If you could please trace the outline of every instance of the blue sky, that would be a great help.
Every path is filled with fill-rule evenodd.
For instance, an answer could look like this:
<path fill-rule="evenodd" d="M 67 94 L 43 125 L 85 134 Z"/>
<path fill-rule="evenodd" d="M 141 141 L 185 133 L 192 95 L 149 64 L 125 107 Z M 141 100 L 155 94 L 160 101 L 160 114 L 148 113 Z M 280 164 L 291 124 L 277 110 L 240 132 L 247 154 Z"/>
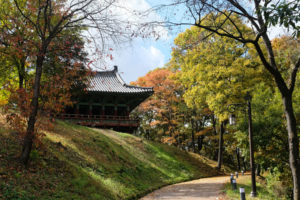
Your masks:
<path fill-rule="evenodd" d="M 173 41 L 177 34 L 171 33 L 166 29 L 160 28 L 159 31 L 162 35 L 159 40 L 157 40 L 150 38 L 145 39 L 139 38 L 134 39 L 130 44 L 123 45 L 119 49 L 112 52 L 113 56 L 113 60 L 109 62 L 108 66 L 113 67 L 113 65 L 118 65 L 119 71 L 125 82 L 129 83 L 138 79 L 138 77 L 144 76 L 149 71 L 159 67 L 163 67 L 169 60 L 171 56 L 171 50 L 173 45 Z M 140 10 L 144 10 L 163 2 L 155 0 L 128 0 L 125 6 L 129 6 L 132 9 Z M 157 13 L 153 13 L 148 20 L 162 17 Z"/>
<path fill-rule="evenodd" d="M 172 33 L 166 29 L 162 28 L 157 29 L 157 32 L 161 32 L 162 36 L 159 40 L 157 40 L 150 38 L 145 39 L 139 38 L 135 38 L 130 44 L 122 45 L 116 49 L 112 50 L 113 60 L 108 62 L 107 67 L 112 69 L 114 65 L 117 65 L 120 73 L 127 84 L 138 79 L 138 77 L 144 76 L 149 71 L 159 67 L 163 67 L 169 60 L 171 56 L 171 50 L 173 45 L 173 41 L 177 34 L 187 28 L 187 26 L 176 32 L 173 31 Z M 164 0 L 163 2 L 158 0 L 122 0 L 123 6 L 127 6 L 131 9 L 136 10 L 146 10 L 154 6 L 162 3 L 166 3 L 171 0 Z M 172 14 L 172 18 L 178 21 L 180 17 L 185 16 L 181 13 L 184 13 L 184 8 L 180 7 L 175 9 L 176 15 L 174 17 L 174 10 L 169 12 Z M 283 33 L 283 29 L 276 27 L 269 31 L 271 38 Z M 163 17 L 158 13 L 152 13 L 147 20 L 153 20 L 157 19 L 161 20 Z"/>
<path fill-rule="evenodd" d="M 131 81 L 135 81 L 138 77 L 143 76 L 149 71 L 154 69 L 158 67 L 163 67 L 165 63 L 167 63 L 170 58 L 172 42 L 171 38 L 169 41 L 163 40 L 154 41 L 150 39 L 135 39 L 129 47 L 125 47 L 119 50 L 120 51 L 113 52 L 113 59 L 111 63 L 118 66 L 120 74 L 127 83 Z"/>

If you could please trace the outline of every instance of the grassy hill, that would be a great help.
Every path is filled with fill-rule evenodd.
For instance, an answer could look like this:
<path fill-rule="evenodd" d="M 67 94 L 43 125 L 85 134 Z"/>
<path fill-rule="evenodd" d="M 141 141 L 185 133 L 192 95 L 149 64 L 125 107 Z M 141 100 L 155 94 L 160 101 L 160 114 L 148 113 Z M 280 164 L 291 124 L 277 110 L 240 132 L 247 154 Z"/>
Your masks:
<path fill-rule="evenodd" d="M 111 130 L 94 129 L 75 125 L 59 121 L 56 124 L 54 130 L 46 132 L 41 145 L 32 151 L 30 164 L 27 170 L 18 163 L 17 158 L 21 150 L 20 142 L 14 133 L 5 128 L 2 119 L 2 125 L 0 122 L 0 199 L 16 199 L 20 200 L 39 199 L 74 199 L 86 199 L 90 200 L 95 199 L 136 199 L 153 190 L 165 185 L 192 179 L 216 175 L 219 173 L 214 169 L 216 163 L 198 155 L 185 152 L 173 147 L 152 142 L 124 133 L 115 132 Z"/>

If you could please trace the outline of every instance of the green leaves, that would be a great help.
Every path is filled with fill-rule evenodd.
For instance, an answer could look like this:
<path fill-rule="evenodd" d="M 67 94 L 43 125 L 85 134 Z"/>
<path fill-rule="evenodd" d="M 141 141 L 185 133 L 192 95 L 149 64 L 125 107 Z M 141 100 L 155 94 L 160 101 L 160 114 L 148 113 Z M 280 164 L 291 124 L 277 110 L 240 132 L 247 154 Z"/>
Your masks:
<path fill-rule="evenodd" d="M 274 26 L 279 25 L 284 27 L 288 29 L 288 30 L 292 29 L 293 33 L 294 36 L 299 37 L 300 35 L 300 25 L 299 27 L 300 17 L 299 13 L 300 11 L 300 0 L 295 0 L 293 1 L 282 1 L 275 4 L 272 4 L 268 7 L 263 7 L 262 10 L 265 11 L 266 15 L 267 22 L 269 26 Z"/>

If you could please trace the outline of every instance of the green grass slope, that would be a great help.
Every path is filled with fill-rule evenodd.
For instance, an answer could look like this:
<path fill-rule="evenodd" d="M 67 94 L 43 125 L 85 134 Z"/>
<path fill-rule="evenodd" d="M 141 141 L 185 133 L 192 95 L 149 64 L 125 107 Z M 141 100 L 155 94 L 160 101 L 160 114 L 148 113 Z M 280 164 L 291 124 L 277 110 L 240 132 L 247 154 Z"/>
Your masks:
<path fill-rule="evenodd" d="M 23 166 L 19 164 L 17 158 L 21 150 L 20 143 L 15 134 L 3 128 L 0 128 L 0 199 L 16 199 L 20 200 L 39 199 L 47 200 L 58 199 L 86 199 L 90 200 L 97 199 L 101 200 L 106 199 L 136 199 L 155 189 L 165 185 L 192 179 L 217 175 L 218 173 L 214 168 L 216 163 L 198 155 L 188 153 L 166 145 L 151 142 L 128 134 L 115 132 L 111 130 L 94 129 L 75 125 L 59 121 L 51 132 L 46 132 L 41 145 L 36 149 L 32 151 L 30 165 L 26 170 Z"/>

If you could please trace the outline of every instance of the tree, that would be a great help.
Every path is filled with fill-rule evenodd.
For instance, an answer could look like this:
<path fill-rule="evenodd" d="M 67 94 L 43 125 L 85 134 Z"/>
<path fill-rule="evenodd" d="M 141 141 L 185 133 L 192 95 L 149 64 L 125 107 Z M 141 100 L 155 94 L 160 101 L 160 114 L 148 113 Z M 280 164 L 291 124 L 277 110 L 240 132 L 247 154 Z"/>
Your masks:
<path fill-rule="evenodd" d="M 179 116 L 179 114 L 182 120 L 182 113 L 178 113 L 179 109 L 178 105 L 182 99 L 179 94 L 180 90 L 180 86 L 173 81 L 170 77 L 173 73 L 167 69 L 156 69 L 148 73 L 144 77 L 140 77 L 137 81 L 131 84 L 148 87 L 154 87 L 154 95 L 150 97 L 147 101 L 143 102 L 138 108 L 138 112 L 151 116 L 150 118 L 145 118 L 150 121 L 145 122 L 145 126 L 150 125 L 148 126 L 154 128 L 159 132 L 161 137 L 155 136 L 166 143 L 176 143 L 176 137 L 179 133 L 179 129 L 177 129 Z"/>
<path fill-rule="evenodd" d="M 250 60 L 252 56 L 249 52 L 250 48 L 247 46 L 242 46 L 236 41 L 226 38 L 221 37 L 215 34 L 211 34 L 205 30 L 200 30 L 194 26 L 182 33 L 175 39 L 175 46 L 173 49 L 171 62 L 175 63 L 174 66 L 180 70 L 178 77 L 180 81 L 186 88 L 184 96 L 187 106 L 200 108 L 207 105 L 208 107 L 220 121 L 219 142 L 218 167 L 220 170 L 222 161 L 223 137 L 228 116 L 227 105 L 231 103 L 240 102 L 244 102 L 243 95 L 248 91 L 250 91 L 253 86 L 261 76 L 262 69 L 259 64 Z M 241 29 L 246 34 L 251 32 L 241 21 L 238 17 L 233 18 Z M 205 40 L 198 40 L 204 36 Z M 207 16 L 209 19 L 211 16 Z"/>
<path fill-rule="evenodd" d="M 270 26 L 280 25 L 289 28 L 295 35 L 299 35 L 300 27 L 296 24 L 300 20 L 299 15 L 300 5 L 299 0 L 291 1 L 267 1 L 255 0 L 250 2 L 246 1 L 224 0 L 226 1 L 202 0 L 174 0 L 170 6 L 180 6 L 186 9 L 184 19 L 190 17 L 187 22 L 173 22 L 171 17 L 167 20 L 166 24 L 170 26 L 179 25 L 194 25 L 200 29 L 204 29 L 210 32 L 226 38 L 230 38 L 242 44 L 252 44 L 259 57 L 262 64 L 272 77 L 281 94 L 286 120 L 286 127 L 288 131 L 289 151 L 289 161 L 293 179 L 293 185 L 294 199 L 300 200 L 300 168 L 299 145 L 299 138 L 297 134 L 297 124 L 292 101 L 295 88 L 297 74 L 300 66 L 300 59 L 299 55 L 290 63 L 288 77 L 284 77 L 280 69 L 281 64 L 276 61 L 276 58 L 269 34 Z M 242 30 L 233 19 L 237 14 L 243 21 L 248 22 L 251 26 L 253 35 L 244 34 Z M 164 9 L 169 7 L 166 5 L 156 7 L 159 9 Z M 228 29 L 228 22 L 234 29 Z M 263 49 L 267 49 L 265 55 Z M 263 43 L 259 43 L 262 39 Z M 191 18 L 193 22 L 189 21 Z M 209 19 L 207 16 L 211 16 Z"/>
<path fill-rule="evenodd" d="M 191 147 L 194 152 L 196 152 L 196 137 L 201 141 L 201 137 L 198 133 L 206 125 L 207 117 L 210 113 L 194 109 L 188 108 L 183 99 L 183 93 L 184 89 L 174 78 L 177 71 L 172 71 L 168 68 L 158 69 L 148 72 L 144 77 L 140 77 L 137 81 L 131 84 L 150 87 L 154 86 L 154 94 L 137 108 L 135 112 L 141 119 L 141 128 L 147 138 L 149 137 L 150 131 L 155 133 L 151 135 L 151 138 L 161 142 L 175 145 L 182 148 Z"/>
<path fill-rule="evenodd" d="M 255 85 L 252 101 L 253 131 L 255 133 L 253 136 L 253 142 L 255 145 L 255 157 L 256 169 L 267 170 L 270 175 L 273 176 L 273 172 L 277 172 L 281 182 L 281 191 L 286 191 L 280 195 L 291 196 L 292 186 L 291 172 L 290 172 L 288 156 L 288 149 L 287 130 L 285 129 L 284 116 L 282 113 L 282 103 L 280 98 L 280 94 L 278 90 L 270 87 L 263 83 Z M 233 136 L 238 145 L 241 149 L 242 155 L 248 157 L 249 153 L 248 136 L 247 138 L 248 127 L 248 123 L 242 112 L 240 114 L 237 126 L 233 127 L 234 131 Z M 272 187 L 268 182 L 268 187 Z M 299 106 L 299 101 L 297 103 Z"/>
<path fill-rule="evenodd" d="M 10 13 L 7 15 L 1 15 L 1 25 L 4 26 L 12 22 L 25 25 L 25 30 L 29 30 L 33 39 L 24 44 L 19 46 L 19 50 L 30 49 L 27 53 L 30 61 L 34 67 L 33 95 L 30 101 L 30 113 L 28 119 L 26 134 L 24 140 L 21 157 L 21 161 L 27 165 L 33 142 L 35 130 L 35 124 L 39 107 L 39 100 L 41 92 L 41 80 L 45 61 L 53 44 L 55 39 L 61 37 L 64 30 L 71 31 L 80 27 L 85 28 L 92 28 L 96 29 L 98 35 L 102 40 L 101 47 L 104 47 L 112 41 L 119 41 L 131 34 L 127 28 L 128 24 L 112 14 L 112 10 L 116 2 L 115 0 L 102 1 L 92 0 L 87 1 L 83 0 L 68 1 L 64 0 L 42 0 L 38 1 L 34 0 L 15 0 L 11 1 L 2 1 L 1 4 L 9 9 L 16 10 L 17 15 Z M 25 38 L 20 34 L 15 37 L 19 40 L 10 40 L 11 44 L 7 46 L 15 46 L 20 41 L 25 41 Z M 4 33 L 6 35 L 17 33 L 8 31 Z"/>
<path fill-rule="evenodd" d="M 33 40 L 33 34 L 30 32 L 33 30 L 29 29 L 21 20 L 7 20 L 7 16 L 13 16 L 17 19 L 22 17 L 18 11 L 16 7 L 12 7 L 10 2 L 6 2 L 0 1 L 1 5 L 0 18 L 2 22 L 2 26 L 0 26 L 0 53 L 5 60 L 9 62 L 9 66 L 7 65 L 0 65 L 3 70 L 7 69 L 13 70 L 17 72 L 18 82 L 18 86 L 20 89 L 23 88 L 24 82 L 26 78 L 26 68 L 28 68 L 28 63 L 26 63 L 27 59 L 30 54 L 30 47 L 29 43 Z"/>

